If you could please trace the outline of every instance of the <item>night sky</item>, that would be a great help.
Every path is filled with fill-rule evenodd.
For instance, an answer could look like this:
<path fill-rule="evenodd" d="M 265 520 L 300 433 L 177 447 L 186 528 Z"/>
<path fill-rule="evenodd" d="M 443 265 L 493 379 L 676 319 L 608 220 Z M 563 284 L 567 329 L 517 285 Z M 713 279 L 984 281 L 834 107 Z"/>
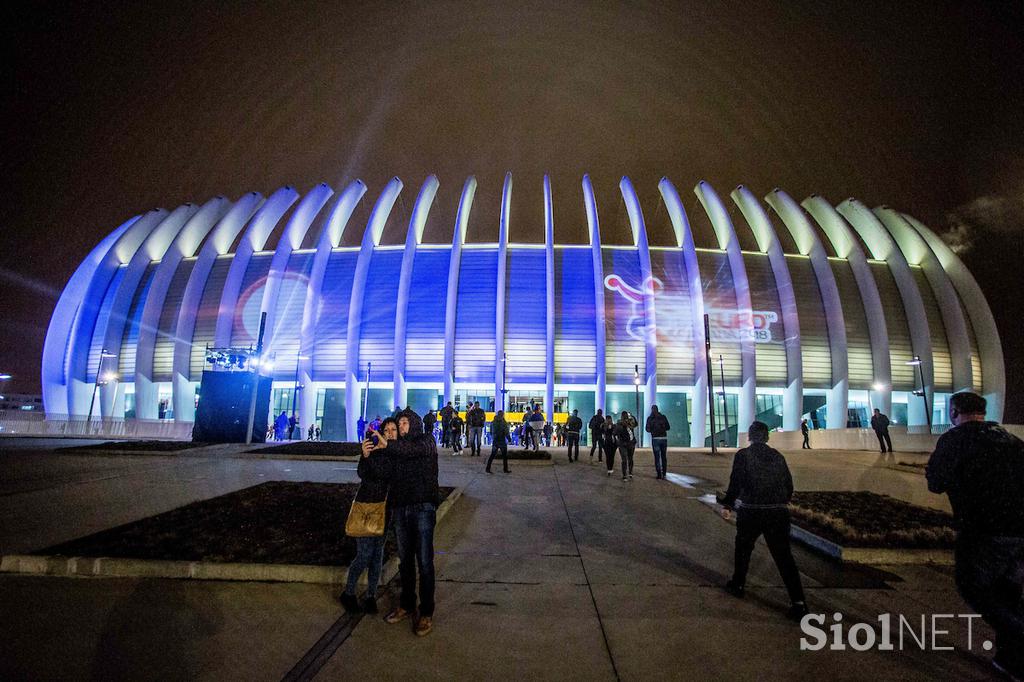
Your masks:
<path fill-rule="evenodd" d="M 815 192 L 836 203 L 852 195 L 873 206 L 884 203 L 916 216 L 955 244 L 992 303 L 1007 360 L 1007 422 L 1024 422 L 1021 262 L 1024 257 L 1024 8 L 1023 3 L 851 2 L 843 9 L 819 1 L 707 3 L 497 3 L 239 4 L 131 3 L 38 4 L 5 10 L 2 171 L 5 188 L 2 210 L 0 370 L 16 376 L 3 390 L 38 392 L 40 354 L 50 313 L 64 284 L 92 246 L 126 219 L 149 209 L 295 185 L 302 193 L 323 180 L 339 191 L 355 177 L 370 186 L 359 220 L 387 180 L 396 174 L 407 184 L 383 240 L 401 242 L 416 193 L 426 174 L 437 173 L 441 184 L 425 240 L 450 241 L 458 194 L 467 175 L 475 174 L 480 184 L 470 223 L 469 241 L 496 241 L 502 175 L 514 173 L 512 240 L 542 240 L 542 175 L 552 175 L 556 241 L 585 242 L 587 233 L 579 178 L 589 172 L 595 183 L 605 241 L 625 244 L 630 235 L 616 182 L 628 174 L 638 188 L 654 245 L 671 243 L 671 228 L 657 201 L 657 180 L 667 175 L 680 190 L 692 219 L 698 206 L 691 189 L 698 180 L 709 180 L 723 198 L 740 182 L 762 196 L 777 185 L 799 200 Z M 358 243 L 362 226 L 347 233 L 345 243 Z M 734 210 L 744 241 L 750 232 Z"/>

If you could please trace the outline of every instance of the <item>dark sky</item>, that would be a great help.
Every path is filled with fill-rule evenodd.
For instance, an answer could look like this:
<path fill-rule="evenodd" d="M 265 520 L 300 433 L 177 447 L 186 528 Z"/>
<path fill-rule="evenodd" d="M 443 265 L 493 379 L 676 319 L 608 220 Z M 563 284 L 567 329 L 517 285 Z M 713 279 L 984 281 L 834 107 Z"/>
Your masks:
<path fill-rule="evenodd" d="M 992 303 L 1006 352 L 1010 387 L 1024 386 L 1020 263 L 1024 255 L 1024 11 L 1021 3 L 851 2 L 844 8 L 816 1 L 718 1 L 710 3 L 340 3 L 326 4 L 170 3 L 41 3 L 5 10 L 2 171 L 5 184 L 0 269 L 5 317 L 0 322 L 1 370 L 17 376 L 7 390 L 37 391 L 41 348 L 50 312 L 64 283 L 95 243 L 131 215 L 153 208 L 293 185 L 303 192 L 322 180 L 338 190 L 357 176 L 368 183 L 371 200 L 393 174 L 407 183 L 384 240 L 400 242 L 416 190 L 427 173 L 437 173 L 442 185 L 427 231 L 427 241 L 449 241 L 458 194 L 467 174 L 481 182 L 469 229 L 471 242 L 496 239 L 501 179 L 508 169 L 515 175 L 511 234 L 516 241 L 542 238 L 541 177 L 552 175 L 557 241 L 586 240 L 580 176 L 590 172 L 597 188 L 603 230 L 611 241 L 626 242 L 628 234 L 616 184 L 626 174 L 637 185 L 655 243 L 668 243 L 670 233 L 656 199 L 658 178 L 671 177 L 694 214 L 693 184 L 708 179 L 723 196 L 741 182 L 762 196 L 777 185 L 799 199 L 816 192 L 836 203 L 849 196 L 909 212 L 955 241 Z M 1008 402 L 1007 421 L 1024 422 L 1023 394 L 1016 387 Z"/>

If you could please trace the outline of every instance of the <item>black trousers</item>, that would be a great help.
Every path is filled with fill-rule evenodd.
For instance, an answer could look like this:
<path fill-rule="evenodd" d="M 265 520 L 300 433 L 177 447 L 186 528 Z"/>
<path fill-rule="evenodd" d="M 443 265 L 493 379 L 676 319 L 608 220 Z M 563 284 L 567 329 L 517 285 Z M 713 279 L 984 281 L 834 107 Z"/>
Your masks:
<path fill-rule="evenodd" d="M 621 461 L 621 465 L 623 478 L 628 476 L 632 476 L 635 447 L 636 447 L 635 443 L 622 443 L 618 448 Z"/>
<path fill-rule="evenodd" d="M 442 420 L 442 447 L 446 447 L 449 446 L 450 440 L 450 421 Z"/>
<path fill-rule="evenodd" d="M 749 568 L 751 555 L 759 536 L 764 535 L 766 543 L 788 592 L 791 602 L 804 602 L 804 594 L 800 577 L 790 546 L 790 517 L 787 509 L 770 510 L 745 510 L 741 508 L 737 515 L 733 585 L 744 586 Z"/>
<path fill-rule="evenodd" d="M 591 430 L 591 444 L 590 458 L 592 459 L 596 449 L 598 456 L 598 461 L 601 461 L 602 453 L 603 452 L 601 435 L 599 431 Z"/>
<path fill-rule="evenodd" d="M 811 449 L 809 443 L 809 434 L 807 433 L 803 433 L 803 438 L 802 449 Z"/>
<path fill-rule="evenodd" d="M 604 442 L 603 444 L 606 466 L 608 471 L 612 471 L 614 468 L 615 453 L 617 449 L 617 444 Z"/>
<path fill-rule="evenodd" d="M 567 432 L 565 436 L 568 449 L 568 457 L 570 462 L 574 461 L 573 453 L 575 449 L 575 461 L 578 461 L 579 457 L 579 447 L 580 433 Z"/>
<path fill-rule="evenodd" d="M 877 437 L 880 445 L 880 449 L 882 453 L 893 451 L 891 439 L 888 430 L 882 431 L 875 431 Z"/>
<path fill-rule="evenodd" d="M 503 469 L 505 473 L 509 472 L 508 461 L 508 455 L 507 444 L 497 445 L 499 444 L 493 444 L 491 453 L 486 464 L 486 471 L 490 471 L 492 462 L 499 451 L 500 451 L 503 459 Z"/>

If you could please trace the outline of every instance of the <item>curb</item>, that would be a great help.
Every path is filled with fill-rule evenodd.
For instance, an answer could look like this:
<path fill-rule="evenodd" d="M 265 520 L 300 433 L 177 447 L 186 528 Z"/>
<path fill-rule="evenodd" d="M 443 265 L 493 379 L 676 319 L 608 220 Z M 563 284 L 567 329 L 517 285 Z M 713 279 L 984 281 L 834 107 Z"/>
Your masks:
<path fill-rule="evenodd" d="M 790 524 L 790 538 L 810 549 L 840 562 L 876 565 L 923 565 L 927 564 L 949 566 L 955 565 L 953 551 L 944 549 L 906 549 L 847 547 L 835 543 L 794 524 Z M 722 507 L 715 501 L 699 498 L 701 502 L 718 513 Z"/>
<path fill-rule="evenodd" d="M 281 582 L 338 585 L 347 582 L 348 567 L 335 566 L 241 563 L 225 563 L 197 561 L 151 560 L 123 558 L 93 557 L 66 557 L 39 555 L 8 554 L 0 557 L 0 573 L 11 574 L 66 577 L 133 578 L 151 578 L 261 582 Z M 436 519 L 439 523 L 462 495 L 464 487 L 456 487 L 437 509 Z M 382 568 L 383 583 L 390 581 L 398 571 L 398 556 L 393 556 Z M 361 575 L 360 584 L 365 584 L 366 578 Z"/>

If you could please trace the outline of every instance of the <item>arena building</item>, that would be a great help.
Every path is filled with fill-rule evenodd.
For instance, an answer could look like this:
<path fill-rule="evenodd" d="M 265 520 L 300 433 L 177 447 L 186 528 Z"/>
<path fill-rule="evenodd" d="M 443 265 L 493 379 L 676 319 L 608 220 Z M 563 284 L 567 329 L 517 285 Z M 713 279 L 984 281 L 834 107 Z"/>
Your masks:
<path fill-rule="evenodd" d="M 761 200 L 741 185 L 725 201 L 704 181 L 693 188 L 698 200 L 688 215 L 677 189 L 665 178 L 657 186 L 658 205 L 642 207 L 670 224 L 675 243 L 652 246 L 639 198 L 629 178 L 621 179 L 618 213 L 628 220 L 632 244 L 602 245 L 597 202 L 589 177 L 582 180 L 580 221 L 587 221 L 589 244 L 556 244 L 550 181 L 543 178 L 544 243 L 510 241 L 511 175 L 505 177 L 500 205 L 474 208 L 475 178 L 462 186 L 451 243 L 427 244 L 421 240 L 440 182 L 427 178 L 411 207 L 405 244 L 381 244 L 382 233 L 404 186 L 396 177 L 384 187 L 362 225 L 352 219 L 368 188 L 357 180 L 337 195 L 323 183 L 303 196 L 288 186 L 265 199 L 257 193 L 134 216 L 103 240 L 72 275 L 52 315 L 44 347 L 42 381 L 47 418 L 93 414 L 109 419 L 193 421 L 208 349 L 255 346 L 261 313 L 266 313 L 263 366 L 274 375 L 271 413 L 296 409 L 303 429 L 315 420 L 329 439 L 353 438 L 358 416 L 390 413 L 397 404 L 423 412 L 452 400 L 459 407 L 478 399 L 487 408 L 517 411 L 539 402 L 553 421 L 577 408 L 586 421 L 599 405 L 612 412 L 657 404 L 673 424 L 671 444 L 701 446 L 709 441 L 708 401 L 714 400 L 718 438 L 736 442 L 736 427 L 760 419 L 782 430 L 795 430 L 806 417 L 814 428 L 840 429 L 865 425 L 874 406 L 911 427 L 948 424 L 947 398 L 955 390 L 972 389 L 988 397 L 992 419 L 1001 417 L 1005 385 L 1003 361 L 994 320 L 978 285 L 959 259 L 930 229 L 906 214 L 849 199 L 836 206 L 815 194 L 799 203 L 777 188 Z M 500 229 L 497 243 L 467 243 L 470 211 L 493 210 Z M 342 246 L 343 234 L 362 229 L 361 246 Z M 706 240 L 695 238 L 697 221 L 709 225 Z M 709 319 L 710 367 L 705 352 L 705 313 Z"/>

